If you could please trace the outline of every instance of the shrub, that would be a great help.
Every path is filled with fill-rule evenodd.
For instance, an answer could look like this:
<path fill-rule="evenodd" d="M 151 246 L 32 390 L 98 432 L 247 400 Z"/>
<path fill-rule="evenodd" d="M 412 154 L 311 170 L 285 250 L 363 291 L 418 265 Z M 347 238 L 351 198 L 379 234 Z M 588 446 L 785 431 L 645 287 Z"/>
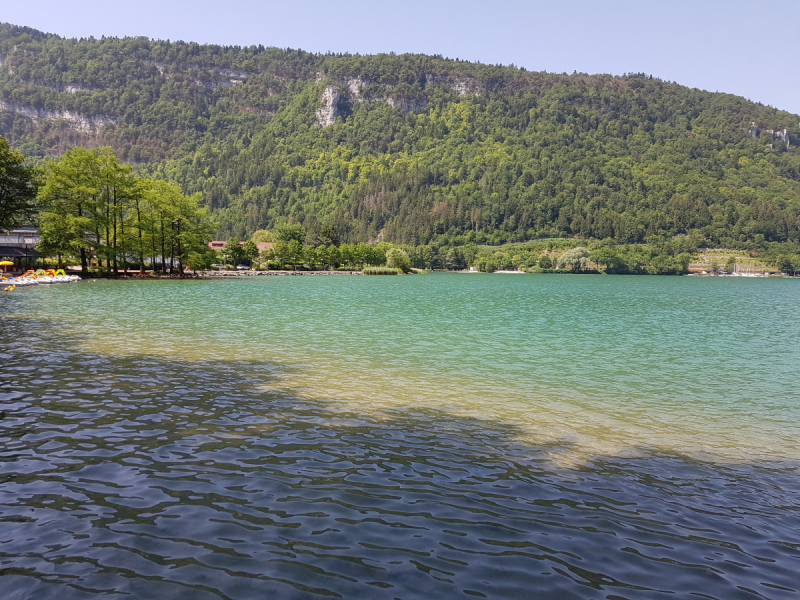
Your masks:
<path fill-rule="evenodd" d="M 569 267 L 573 270 L 585 270 L 588 263 L 589 252 L 587 248 L 583 247 L 577 247 L 567 251 L 559 257 L 557 264 L 560 268 Z"/>
<path fill-rule="evenodd" d="M 361 271 L 365 275 L 397 275 L 403 272 L 398 269 L 389 267 L 379 266 L 369 266 L 371 267 L 366 267 Z"/>
<path fill-rule="evenodd" d="M 386 254 L 386 258 L 387 266 L 393 268 L 398 269 L 405 273 L 410 271 L 411 267 L 411 260 L 406 252 L 399 248 L 390 248 Z"/>

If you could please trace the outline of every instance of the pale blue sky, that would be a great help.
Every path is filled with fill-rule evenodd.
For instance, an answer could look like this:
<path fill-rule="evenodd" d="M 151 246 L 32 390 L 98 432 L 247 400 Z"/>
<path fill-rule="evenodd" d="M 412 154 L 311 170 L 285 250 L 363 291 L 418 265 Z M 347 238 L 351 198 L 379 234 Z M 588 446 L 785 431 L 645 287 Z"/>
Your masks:
<path fill-rule="evenodd" d="M 40 0 L 28 2 L 2 2 L 0 21 L 29 26 L 68 37 L 144 35 L 153 38 L 242 45 L 260 44 L 317 51 L 372 53 L 393 51 L 430 53 L 488 63 L 516 64 L 533 71 L 604 73 L 644 72 L 693 87 L 736 94 L 800 114 L 800 54 L 795 33 L 800 22 L 800 0 L 680 0 L 642 1 L 616 0 L 507 1 L 444 0 L 377 2 L 361 0 L 132 0 Z"/>

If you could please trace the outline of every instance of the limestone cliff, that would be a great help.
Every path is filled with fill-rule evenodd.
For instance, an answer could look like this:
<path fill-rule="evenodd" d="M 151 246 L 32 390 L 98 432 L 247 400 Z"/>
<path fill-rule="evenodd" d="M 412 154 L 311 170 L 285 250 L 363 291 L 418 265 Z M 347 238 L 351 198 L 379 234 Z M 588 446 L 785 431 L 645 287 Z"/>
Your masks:
<path fill-rule="evenodd" d="M 107 116 L 86 117 L 74 112 L 66 110 L 61 111 L 43 110 L 11 103 L 0 100 L 0 112 L 4 111 L 18 114 L 29 118 L 34 124 L 38 124 L 43 121 L 62 121 L 66 123 L 69 129 L 86 133 L 93 133 L 105 124 L 115 124 L 116 120 L 114 118 Z"/>
<path fill-rule="evenodd" d="M 339 113 L 338 105 L 341 94 L 338 88 L 332 85 L 327 85 L 323 93 L 320 101 L 322 105 L 316 110 L 316 121 L 318 125 L 325 127 L 334 124 Z"/>
<path fill-rule="evenodd" d="M 346 76 L 329 80 L 323 72 L 316 72 L 316 82 L 329 81 L 319 101 L 320 105 L 316 112 L 316 123 L 323 127 L 333 124 L 339 116 L 347 117 L 354 104 L 377 102 L 386 102 L 391 107 L 404 112 L 420 112 L 427 107 L 428 101 L 424 93 L 401 91 L 403 87 L 385 83 L 379 84 L 361 76 Z M 480 95 L 480 88 L 472 77 L 455 77 L 426 73 L 421 80 L 423 90 L 428 87 L 448 87 L 462 97 Z"/>
<path fill-rule="evenodd" d="M 418 112 L 426 107 L 428 103 L 426 99 L 422 98 L 409 98 L 402 96 L 398 96 L 394 97 L 390 97 L 386 98 L 386 102 L 393 108 L 395 108 L 404 112 Z"/>

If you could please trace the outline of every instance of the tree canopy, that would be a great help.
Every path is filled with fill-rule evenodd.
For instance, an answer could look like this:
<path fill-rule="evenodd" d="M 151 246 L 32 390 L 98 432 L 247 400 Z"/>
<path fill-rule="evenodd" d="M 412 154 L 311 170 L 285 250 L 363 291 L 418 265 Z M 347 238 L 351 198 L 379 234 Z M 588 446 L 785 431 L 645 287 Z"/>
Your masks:
<path fill-rule="evenodd" d="M 0 231 L 9 230 L 22 225 L 36 215 L 37 209 L 35 202 L 37 191 L 33 170 L 30 166 L 25 164 L 25 157 L 21 152 L 11 149 L 6 139 L 0 136 Z"/>
<path fill-rule="evenodd" d="M 135 256 L 138 268 L 143 271 L 147 257 L 153 269 L 159 262 L 160 270 L 180 273 L 192 262 L 202 268 L 213 256 L 207 244 L 216 228 L 206 217 L 207 209 L 201 206 L 201 194 L 185 196 L 176 184 L 164 181 L 147 179 L 135 175 L 130 167 L 122 165 L 110 148 L 90 149 L 76 147 L 65 152 L 59 160 L 49 162 L 44 172 L 44 183 L 39 192 L 42 211 L 39 217 L 41 240 L 38 248 L 50 255 L 79 257 L 83 273 L 87 272 L 91 262 L 108 272 L 119 273 L 120 269 L 127 270 L 130 258 Z"/>

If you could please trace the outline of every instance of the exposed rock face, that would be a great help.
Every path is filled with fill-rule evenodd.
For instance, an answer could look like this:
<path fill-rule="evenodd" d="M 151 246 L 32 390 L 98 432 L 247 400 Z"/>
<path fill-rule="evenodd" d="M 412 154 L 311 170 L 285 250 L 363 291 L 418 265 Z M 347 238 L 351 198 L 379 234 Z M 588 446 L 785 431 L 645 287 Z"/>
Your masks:
<path fill-rule="evenodd" d="M 467 79 L 458 79 L 460 80 L 455 80 L 449 83 L 450 87 L 455 91 L 461 96 L 465 96 L 472 92 L 472 82 Z"/>
<path fill-rule="evenodd" d="M 408 96 L 396 93 L 395 86 L 384 84 L 380 86 L 381 92 L 376 94 L 376 90 L 372 89 L 372 94 L 367 92 L 374 82 L 360 77 L 353 77 L 334 81 L 327 86 L 320 100 L 321 107 L 316 110 L 317 124 L 324 127 L 334 123 L 339 115 L 347 117 L 353 103 L 374 102 L 385 102 L 393 108 L 406 112 L 418 112 L 424 109 L 428 103 L 424 96 Z M 471 95 L 478 95 L 474 79 L 470 78 L 453 79 L 445 75 L 425 74 L 423 85 L 449 87 L 461 96 Z M 324 81 L 325 75 L 319 71 L 316 75 L 316 82 Z"/>
<path fill-rule="evenodd" d="M 338 105 L 341 95 L 339 89 L 332 85 L 328 85 L 324 91 L 321 100 L 322 106 L 316 110 L 316 123 L 324 127 L 334 124 L 339 113 Z"/>
<path fill-rule="evenodd" d="M 443 85 L 449 87 L 461 96 L 465 96 L 470 94 L 477 95 L 480 93 L 476 88 L 474 79 L 470 77 L 464 78 L 454 79 L 446 75 L 425 74 L 427 85 Z"/>
<path fill-rule="evenodd" d="M 787 128 L 781 129 L 760 129 L 755 122 L 751 122 L 751 126 L 749 130 L 750 137 L 759 138 L 763 134 L 770 135 L 772 140 L 778 139 L 784 142 L 788 148 L 790 145 L 790 140 Z"/>
<path fill-rule="evenodd" d="M 362 102 L 364 101 L 363 97 L 361 93 L 362 88 L 367 86 L 371 83 L 367 80 L 366 81 L 361 78 L 354 78 L 352 79 L 348 79 L 345 83 L 348 90 L 353 101 Z"/>
<path fill-rule="evenodd" d="M 0 111 L 12 112 L 27 117 L 37 124 L 42 121 L 55 120 L 61 120 L 67 123 L 68 128 L 85 133 L 94 133 L 96 129 L 107 123 L 116 124 L 116 119 L 106 116 L 87 117 L 70 111 L 59 111 L 39 110 L 37 109 L 0 101 Z"/>
<path fill-rule="evenodd" d="M 197 85 L 205 88 L 211 90 L 215 89 L 219 87 L 223 88 L 227 88 L 231 87 L 235 85 L 244 83 L 243 80 L 231 78 L 225 81 L 202 81 L 198 79 L 194 80 L 194 83 Z"/>
<path fill-rule="evenodd" d="M 779 130 L 773 130 L 773 139 L 781 139 L 788 147 L 790 144 L 788 130 L 784 128 L 785 129 Z"/>
<path fill-rule="evenodd" d="M 392 108 L 396 108 L 404 112 L 417 112 L 423 109 L 427 106 L 427 100 L 423 98 L 422 99 L 399 97 L 390 97 L 385 100 Z"/>
<path fill-rule="evenodd" d="M 241 70 L 225 69 L 216 69 L 216 72 L 224 76 L 232 79 L 243 80 L 253 75 L 253 73 L 248 71 Z"/>
<path fill-rule="evenodd" d="M 51 85 L 41 81 L 27 80 L 21 80 L 20 83 L 27 85 L 50 89 L 56 92 L 63 92 L 73 94 L 77 93 L 77 92 L 86 90 L 91 91 L 99 89 L 99 88 L 91 86 L 86 86 L 78 84 L 60 84 Z"/>

